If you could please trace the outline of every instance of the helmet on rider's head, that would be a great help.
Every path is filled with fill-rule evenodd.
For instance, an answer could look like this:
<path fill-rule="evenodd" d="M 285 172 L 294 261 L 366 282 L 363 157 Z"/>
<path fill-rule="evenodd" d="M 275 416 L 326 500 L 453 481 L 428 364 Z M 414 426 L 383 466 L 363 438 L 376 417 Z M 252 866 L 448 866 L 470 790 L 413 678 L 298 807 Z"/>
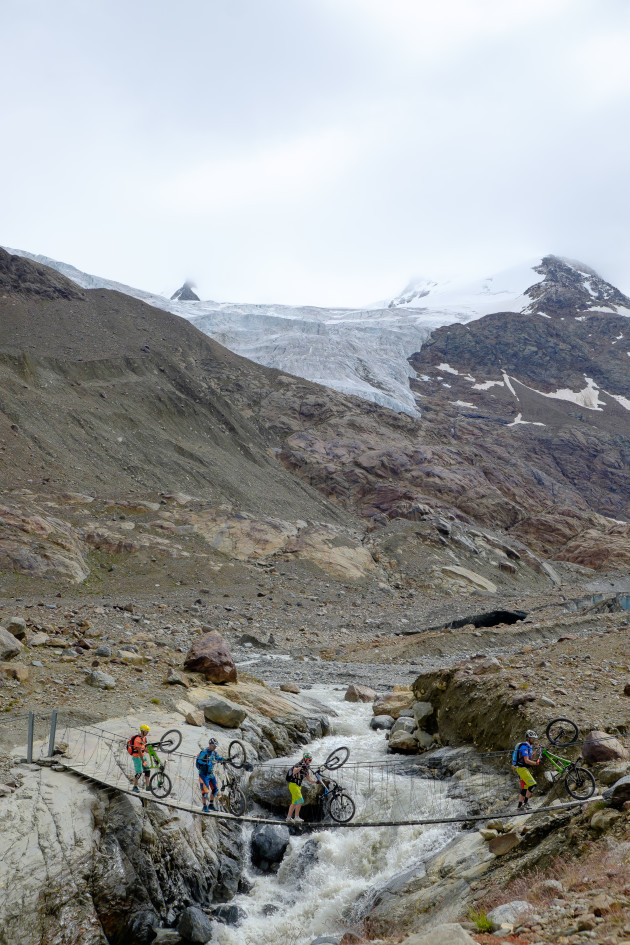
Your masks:
<path fill-rule="evenodd" d="M 217 747 L 218 745 L 218 743 L 216 739 L 214 738 L 210 738 L 208 742 L 208 746 L 212 746 Z"/>
<path fill-rule="evenodd" d="M 527 730 L 525 734 L 525 735 L 528 740 L 533 740 L 538 742 L 539 738 L 536 732 L 532 730 Z"/>
<path fill-rule="evenodd" d="M 312 760 L 312 756 L 310 753 L 306 752 L 303 755 L 303 761 L 309 764 Z"/>
<path fill-rule="evenodd" d="M 140 731 L 143 732 L 148 732 L 150 731 L 150 727 L 148 725 L 143 723 L 143 724 L 140 725 Z"/>

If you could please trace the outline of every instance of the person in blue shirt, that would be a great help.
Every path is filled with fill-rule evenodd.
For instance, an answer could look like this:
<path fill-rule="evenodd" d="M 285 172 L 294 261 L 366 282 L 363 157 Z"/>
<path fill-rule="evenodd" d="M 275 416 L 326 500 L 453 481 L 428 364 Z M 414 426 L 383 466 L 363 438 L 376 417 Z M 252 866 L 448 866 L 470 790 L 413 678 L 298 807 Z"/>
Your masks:
<path fill-rule="evenodd" d="M 532 792 L 532 788 L 536 786 L 536 782 L 529 768 L 540 764 L 540 758 L 533 755 L 538 755 L 538 736 L 533 730 L 527 730 L 525 734 L 526 741 L 518 744 L 514 752 L 515 769 L 520 781 L 520 795 L 518 805 L 518 809 L 528 810 L 528 803 Z"/>
<path fill-rule="evenodd" d="M 219 755 L 217 751 L 218 743 L 213 737 L 208 741 L 208 747 L 202 750 L 197 757 L 196 762 L 196 767 L 198 771 L 203 803 L 203 812 L 216 809 L 213 802 L 217 792 L 217 782 L 213 772 L 214 764 L 218 762 L 224 762 L 226 759 Z"/>

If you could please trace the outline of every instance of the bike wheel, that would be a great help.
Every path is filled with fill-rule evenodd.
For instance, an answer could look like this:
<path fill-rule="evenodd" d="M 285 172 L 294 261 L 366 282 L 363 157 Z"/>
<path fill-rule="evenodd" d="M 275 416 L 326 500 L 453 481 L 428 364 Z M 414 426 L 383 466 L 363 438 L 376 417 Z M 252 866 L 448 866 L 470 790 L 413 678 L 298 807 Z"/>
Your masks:
<path fill-rule="evenodd" d="M 596 783 L 594 777 L 591 772 L 584 768 L 576 767 L 571 770 L 565 778 L 565 784 L 568 794 L 576 800 L 586 800 L 593 796 L 596 790 Z"/>
<path fill-rule="evenodd" d="M 578 741 L 579 733 L 577 725 L 573 721 L 563 718 L 559 718 L 551 721 L 546 728 L 546 736 L 550 743 L 558 747 L 568 747 Z"/>
<path fill-rule="evenodd" d="M 154 796 L 158 798 L 164 798 L 168 796 L 172 789 L 172 781 L 166 773 L 158 771 L 153 774 L 149 782 L 149 789 Z"/>
<path fill-rule="evenodd" d="M 162 737 L 156 747 L 157 749 L 165 752 L 166 753 L 172 753 L 180 746 L 182 739 L 182 733 L 178 730 L 174 729 L 166 732 Z"/>
<path fill-rule="evenodd" d="M 233 767 L 238 769 L 242 768 L 246 760 L 246 755 L 244 746 L 240 741 L 234 740 L 229 744 L 228 753 L 228 761 Z"/>
<path fill-rule="evenodd" d="M 350 796 L 342 792 L 334 795 L 329 802 L 328 808 L 331 818 L 339 823 L 347 823 L 354 817 L 356 808 L 354 802 Z"/>
<path fill-rule="evenodd" d="M 246 809 L 246 800 L 242 791 L 238 787 L 234 786 L 230 788 L 227 799 L 227 806 L 230 813 L 237 817 L 239 817 L 243 815 Z"/>
<path fill-rule="evenodd" d="M 345 764 L 348 759 L 350 752 L 348 748 L 344 746 L 341 746 L 330 753 L 323 764 L 323 768 L 330 770 L 336 770 Z"/>

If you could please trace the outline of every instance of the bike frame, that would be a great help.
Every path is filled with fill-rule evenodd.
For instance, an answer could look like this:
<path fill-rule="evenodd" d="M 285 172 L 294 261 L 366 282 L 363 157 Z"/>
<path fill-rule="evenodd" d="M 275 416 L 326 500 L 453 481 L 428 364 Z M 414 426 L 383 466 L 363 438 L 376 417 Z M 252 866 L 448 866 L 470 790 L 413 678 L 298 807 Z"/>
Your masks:
<path fill-rule="evenodd" d="M 541 748 L 541 755 L 550 762 L 560 775 L 566 773 L 570 767 L 572 767 L 575 763 L 559 756 L 555 755 L 546 748 Z"/>
<path fill-rule="evenodd" d="M 149 756 L 150 762 L 148 769 L 154 769 L 159 768 L 163 766 L 163 762 L 159 758 L 153 745 L 147 743 L 145 754 Z"/>

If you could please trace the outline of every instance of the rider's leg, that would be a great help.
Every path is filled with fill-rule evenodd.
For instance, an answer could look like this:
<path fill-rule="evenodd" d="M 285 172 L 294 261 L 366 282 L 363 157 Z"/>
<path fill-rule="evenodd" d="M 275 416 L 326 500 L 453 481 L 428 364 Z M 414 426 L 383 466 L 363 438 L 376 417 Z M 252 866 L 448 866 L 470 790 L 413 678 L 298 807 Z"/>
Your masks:
<path fill-rule="evenodd" d="M 293 820 L 299 816 L 299 811 L 300 807 L 304 802 L 301 791 L 301 787 L 293 782 L 289 782 L 289 789 L 292 801 L 287 814 L 287 820 Z"/>
<path fill-rule="evenodd" d="M 208 779 L 209 786 L 210 790 L 209 801 L 208 805 L 210 809 L 215 809 L 214 804 L 214 800 L 216 796 L 217 792 L 217 783 L 216 779 L 213 774 Z"/>
<path fill-rule="evenodd" d="M 134 755 L 132 758 L 134 769 L 135 775 L 133 781 L 133 790 L 137 792 L 139 790 L 138 786 L 139 780 L 143 770 L 142 758 Z"/>

